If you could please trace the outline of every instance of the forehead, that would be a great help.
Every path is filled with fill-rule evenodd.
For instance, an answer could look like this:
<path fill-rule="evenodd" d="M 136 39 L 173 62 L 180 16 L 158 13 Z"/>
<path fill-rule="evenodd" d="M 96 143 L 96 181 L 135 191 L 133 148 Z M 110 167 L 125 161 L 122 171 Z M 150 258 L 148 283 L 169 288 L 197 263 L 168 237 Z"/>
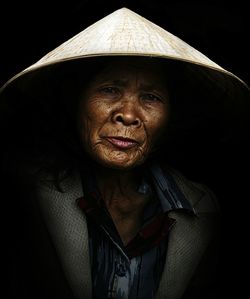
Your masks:
<path fill-rule="evenodd" d="M 132 59 L 125 59 L 110 61 L 105 64 L 96 74 L 93 79 L 94 82 L 98 83 L 103 81 L 116 80 L 122 81 L 126 82 L 132 79 L 149 82 L 153 84 L 158 84 L 166 82 L 166 77 L 163 69 L 160 63 L 155 61 L 150 61 L 150 58 L 144 60 L 138 59 L 140 60 Z"/>

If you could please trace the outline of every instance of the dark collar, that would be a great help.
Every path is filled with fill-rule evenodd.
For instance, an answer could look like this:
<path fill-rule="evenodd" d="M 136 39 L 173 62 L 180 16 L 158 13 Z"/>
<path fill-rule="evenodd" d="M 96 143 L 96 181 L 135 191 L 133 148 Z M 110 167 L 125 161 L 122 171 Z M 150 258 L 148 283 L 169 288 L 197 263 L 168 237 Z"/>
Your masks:
<path fill-rule="evenodd" d="M 189 212 L 195 215 L 195 212 L 192 206 L 186 197 L 180 189 L 170 172 L 165 169 L 164 170 L 160 167 L 159 163 L 154 162 L 149 165 L 149 170 L 152 176 L 152 180 L 157 194 L 162 206 L 164 212 L 168 212 L 174 210 L 184 210 Z"/>
<path fill-rule="evenodd" d="M 195 215 L 195 212 L 192 206 L 177 184 L 173 176 L 167 169 L 163 169 L 158 162 L 147 163 L 142 171 L 145 173 L 146 180 L 143 179 L 144 183 L 139 187 L 139 193 L 141 189 L 147 189 L 153 187 L 160 201 L 162 208 L 163 212 L 167 212 L 175 210 L 182 210 L 190 213 Z M 84 193 L 93 193 L 98 192 L 95 177 L 94 167 L 87 167 L 81 175 Z M 147 183 L 145 188 L 145 182 L 150 181 L 152 186 L 147 187 Z"/>

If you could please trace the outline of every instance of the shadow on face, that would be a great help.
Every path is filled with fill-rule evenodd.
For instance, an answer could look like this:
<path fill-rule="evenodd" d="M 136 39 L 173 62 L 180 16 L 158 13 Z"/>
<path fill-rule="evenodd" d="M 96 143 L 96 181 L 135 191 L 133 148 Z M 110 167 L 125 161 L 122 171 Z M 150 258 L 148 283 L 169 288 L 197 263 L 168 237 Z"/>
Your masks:
<path fill-rule="evenodd" d="M 41 168 L 57 177 L 66 170 L 75 168 L 89 157 L 107 167 L 123 169 L 135 167 L 151 157 L 166 160 L 175 166 L 195 169 L 194 165 L 204 165 L 204 155 L 209 152 L 205 160 L 210 165 L 212 154 L 214 141 L 221 132 L 220 124 L 224 122 L 225 103 L 230 104 L 227 97 L 227 103 L 219 98 L 224 94 L 219 91 L 216 84 L 207 80 L 207 73 L 203 73 L 198 66 L 189 66 L 180 62 L 146 57 L 96 57 L 68 62 L 42 70 L 33 78 L 31 73 L 26 87 L 23 83 L 19 90 L 9 90 L 6 95 L 6 106 L 2 111 L 1 118 L 3 125 L 3 138 L 5 145 L 5 155 L 11 157 L 4 160 L 12 162 L 14 157 L 22 163 L 21 167 L 30 168 Z"/>
<path fill-rule="evenodd" d="M 81 92 L 80 97 L 78 113 L 78 129 L 80 137 L 84 150 L 97 162 L 107 167 L 119 169 L 128 169 L 141 164 L 144 162 L 160 140 L 168 122 L 170 112 L 169 95 L 164 74 L 160 64 L 149 60 L 123 59 L 115 59 L 113 63 L 109 63 L 103 66 L 92 78 Z"/>

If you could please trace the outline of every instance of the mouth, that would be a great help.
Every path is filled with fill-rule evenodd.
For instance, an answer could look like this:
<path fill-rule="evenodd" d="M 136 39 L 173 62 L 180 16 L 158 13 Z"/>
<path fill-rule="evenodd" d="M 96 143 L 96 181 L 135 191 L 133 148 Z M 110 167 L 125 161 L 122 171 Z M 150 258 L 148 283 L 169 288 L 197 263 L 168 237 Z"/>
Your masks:
<path fill-rule="evenodd" d="M 138 142 L 133 139 L 128 138 L 124 137 L 116 136 L 112 136 L 110 137 L 106 137 L 106 140 L 110 143 L 117 148 L 122 149 L 129 149 L 134 147 L 138 145 Z"/>

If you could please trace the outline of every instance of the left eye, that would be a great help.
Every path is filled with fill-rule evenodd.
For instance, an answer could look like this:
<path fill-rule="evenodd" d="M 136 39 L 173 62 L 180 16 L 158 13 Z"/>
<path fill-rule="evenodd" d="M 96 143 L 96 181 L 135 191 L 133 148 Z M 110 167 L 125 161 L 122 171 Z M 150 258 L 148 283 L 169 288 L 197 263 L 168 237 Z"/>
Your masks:
<path fill-rule="evenodd" d="M 162 101 L 160 97 L 156 95 L 148 93 L 146 94 L 144 94 L 141 96 L 144 101 L 155 102 L 159 101 L 160 102 Z"/>
<path fill-rule="evenodd" d="M 118 93 L 118 89 L 114 87 L 102 87 L 104 88 L 100 88 L 100 91 L 107 94 L 114 94 Z"/>

